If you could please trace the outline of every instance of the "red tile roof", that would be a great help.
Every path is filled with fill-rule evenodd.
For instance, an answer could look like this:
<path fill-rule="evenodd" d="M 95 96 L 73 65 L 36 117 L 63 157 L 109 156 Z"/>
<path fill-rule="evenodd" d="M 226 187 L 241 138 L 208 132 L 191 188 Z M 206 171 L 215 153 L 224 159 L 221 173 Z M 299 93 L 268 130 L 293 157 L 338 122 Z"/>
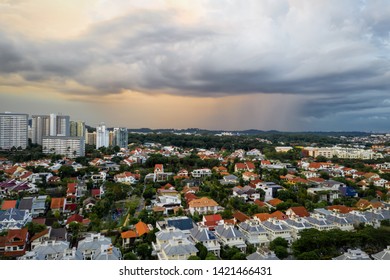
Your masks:
<path fill-rule="evenodd" d="M 150 230 L 146 224 L 144 222 L 140 221 L 135 225 L 136 229 L 136 230 L 138 234 L 138 236 L 141 236 L 145 234 L 150 232 Z"/>
<path fill-rule="evenodd" d="M 338 212 L 344 214 L 351 212 L 351 211 L 355 209 L 354 208 L 348 207 L 344 205 L 334 205 L 326 207 L 327 209 L 328 210 Z"/>
<path fill-rule="evenodd" d="M 309 217 L 310 215 L 306 208 L 302 206 L 299 206 L 295 207 L 290 207 L 289 210 L 290 210 L 296 215 L 299 217 Z"/>
<path fill-rule="evenodd" d="M 121 235 L 122 239 L 133 238 L 137 238 L 138 236 L 136 232 L 131 230 L 127 230 L 129 231 L 122 232 Z"/>
<path fill-rule="evenodd" d="M 266 206 L 266 203 L 260 200 L 255 200 L 254 203 L 260 207 L 262 207 Z"/>
<path fill-rule="evenodd" d="M 276 211 L 272 213 L 271 216 L 271 217 L 276 218 L 279 220 L 284 220 L 288 218 L 283 212 L 280 211 Z"/>
<path fill-rule="evenodd" d="M 83 221 L 83 217 L 81 215 L 77 214 L 74 214 L 67 219 L 67 223 L 65 224 L 70 224 L 71 222 L 75 222 L 82 223 Z"/>
<path fill-rule="evenodd" d="M 33 236 L 31 237 L 30 242 L 31 242 L 49 233 L 49 229 L 46 229 L 42 231 L 38 233 L 37 233 Z"/>
<path fill-rule="evenodd" d="M 277 198 L 275 198 L 270 200 L 269 199 L 268 203 L 273 206 L 274 206 L 274 207 L 283 202 L 283 201 Z"/>
<path fill-rule="evenodd" d="M 16 208 L 17 201 L 15 200 L 5 200 L 2 205 L 1 210 L 7 210 L 12 208 Z"/>
<path fill-rule="evenodd" d="M 77 183 L 68 183 L 67 186 L 67 193 L 75 193 L 76 191 L 76 189 Z"/>
<path fill-rule="evenodd" d="M 63 209 L 65 202 L 65 198 L 52 198 L 51 203 L 51 209 Z"/>
<path fill-rule="evenodd" d="M 245 222 L 245 221 L 250 219 L 250 217 L 243 213 L 239 211 L 236 211 L 233 215 L 234 218 L 239 222 Z"/>
<path fill-rule="evenodd" d="M 93 197 L 100 196 L 100 189 L 92 189 L 91 192 L 91 194 Z"/>

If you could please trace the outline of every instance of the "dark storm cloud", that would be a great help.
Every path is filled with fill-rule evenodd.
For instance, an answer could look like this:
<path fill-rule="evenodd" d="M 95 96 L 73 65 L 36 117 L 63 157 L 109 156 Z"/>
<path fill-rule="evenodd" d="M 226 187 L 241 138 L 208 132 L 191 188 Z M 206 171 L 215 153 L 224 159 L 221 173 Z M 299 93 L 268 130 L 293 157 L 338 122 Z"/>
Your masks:
<path fill-rule="evenodd" d="M 262 93 L 307 95 L 308 101 L 303 107 L 302 115 L 320 117 L 337 112 L 364 110 L 389 107 L 379 102 L 387 95 L 390 88 L 389 37 L 386 27 L 389 21 L 385 14 L 377 16 L 371 2 L 341 1 L 340 7 L 334 8 L 336 2 L 326 1 L 319 7 L 306 1 L 307 7 L 289 5 L 285 0 L 275 5 L 265 12 L 254 2 L 240 10 L 236 6 L 222 8 L 220 14 L 205 15 L 195 24 L 179 24 L 175 18 L 176 14 L 170 10 L 152 11 L 135 11 L 122 17 L 96 24 L 79 37 L 60 41 L 35 41 L 0 29 L 0 74 L 18 74 L 28 81 L 59 80 L 59 89 L 69 79 L 91 90 L 61 88 L 62 92 L 97 96 L 121 92 L 125 90 L 143 92 L 148 94 L 161 93 L 189 96 L 219 96 Z"/>

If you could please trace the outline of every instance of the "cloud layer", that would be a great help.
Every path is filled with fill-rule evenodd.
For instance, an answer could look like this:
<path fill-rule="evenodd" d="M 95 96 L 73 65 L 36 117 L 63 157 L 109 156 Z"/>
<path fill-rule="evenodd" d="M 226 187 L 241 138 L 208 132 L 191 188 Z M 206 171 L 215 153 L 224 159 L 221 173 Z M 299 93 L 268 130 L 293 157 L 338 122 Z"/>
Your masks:
<path fill-rule="evenodd" d="M 211 98 L 252 94 L 295 95 L 306 100 L 296 107 L 295 114 L 306 120 L 324 120 L 346 112 L 357 113 L 349 116 L 355 120 L 359 117 L 365 117 L 365 127 L 381 123 L 376 129 L 383 129 L 389 116 L 390 65 L 389 61 L 390 47 L 390 5 L 385 1 L 271 1 L 202 1 L 195 4 L 178 1 L 146 1 L 142 4 L 130 1 L 119 1 L 117 6 L 108 1 L 90 1 L 75 14 L 77 1 L 69 1 L 65 11 L 47 1 L 38 0 L 54 18 L 29 10 L 29 1 L 0 1 L 0 9 L 8 13 L 0 22 L 0 77 L 2 84 L 12 87 L 35 84 L 39 86 L 45 86 L 68 96 L 82 95 L 93 98 L 115 94 L 138 92 L 150 95 L 163 94 L 201 98 Z M 27 17 L 23 20 L 17 17 L 18 13 Z M 56 19 L 56 14 L 62 14 L 60 20 Z M 33 29 L 34 25 L 40 30 Z M 42 27 L 48 25 L 47 30 Z"/>

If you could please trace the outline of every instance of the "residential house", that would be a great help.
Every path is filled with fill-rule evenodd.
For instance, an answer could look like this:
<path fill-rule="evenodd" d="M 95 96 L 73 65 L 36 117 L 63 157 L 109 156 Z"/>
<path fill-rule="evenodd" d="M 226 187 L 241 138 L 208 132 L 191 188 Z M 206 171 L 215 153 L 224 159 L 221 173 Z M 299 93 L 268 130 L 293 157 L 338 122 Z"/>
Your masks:
<path fill-rule="evenodd" d="M 365 199 L 360 199 L 356 204 L 357 209 L 362 210 L 366 210 L 372 208 L 382 208 L 384 207 L 383 203 L 377 201 L 371 202 Z"/>
<path fill-rule="evenodd" d="M 223 177 L 224 178 L 220 180 L 220 183 L 223 185 L 235 185 L 239 183 L 239 180 L 237 176 L 233 175 L 227 175 Z"/>
<path fill-rule="evenodd" d="M 247 215 L 237 210 L 233 214 L 233 218 L 237 221 L 235 222 L 242 223 L 246 221 L 251 219 L 252 218 Z"/>
<path fill-rule="evenodd" d="M 86 198 L 83 202 L 83 209 L 84 209 L 83 211 L 87 212 L 87 213 L 92 211 L 92 209 L 95 205 L 96 203 L 96 199 L 92 197 L 90 197 Z"/>
<path fill-rule="evenodd" d="M 136 239 L 138 238 L 138 235 L 136 231 L 132 230 L 128 230 L 126 231 L 121 233 L 122 243 L 122 247 L 125 248 L 129 248 L 131 244 L 133 244 Z"/>
<path fill-rule="evenodd" d="M 49 241 L 45 241 L 38 245 L 21 257 L 20 256 L 19 260 L 83 260 L 83 257 L 80 251 L 75 248 L 69 248 L 69 242 L 63 241 L 56 241 L 53 240 Z"/>
<path fill-rule="evenodd" d="M 16 208 L 17 202 L 17 200 L 4 200 L 1 206 L 1 210 L 6 210 Z"/>
<path fill-rule="evenodd" d="M 201 224 L 206 227 L 206 228 L 210 230 L 214 230 L 216 226 L 217 226 L 224 223 L 224 221 L 221 215 L 219 214 L 215 214 L 211 215 L 205 215 L 203 216 Z"/>
<path fill-rule="evenodd" d="M 0 182 L 0 197 L 2 196 L 6 197 L 12 195 L 17 195 L 22 192 L 27 193 L 33 194 L 38 192 L 36 185 L 31 183 L 27 182 L 18 181 L 14 179 L 11 179 L 11 180 Z"/>
<path fill-rule="evenodd" d="M 292 217 L 283 221 L 291 230 L 291 235 L 294 241 L 300 238 L 300 234 L 303 230 L 313 228 L 313 226 L 305 220 L 305 219 L 298 216 L 293 216 L 295 217 Z"/>
<path fill-rule="evenodd" d="M 308 194 L 314 195 L 318 195 L 320 201 L 324 201 L 332 203 L 335 199 L 338 199 L 340 194 L 339 187 L 339 186 L 334 185 L 336 186 L 328 187 L 324 186 L 312 188 L 308 188 L 307 191 Z"/>
<path fill-rule="evenodd" d="M 45 214 L 47 207 L 46 205 L 47 195 L 41 195 L 37 197 L 34 197 L 32 204 L 32 210 L 31 208 L 32 217 L 34 218 L 39 216 Z"/>
<path fill-rule="evenodd" d="M 358 197 L 358 193 L 354 188 L 347 186 L 342 186 L 339 188 L 340 194 L 343 197 Z"/>
<path fill-rule="evenodd" d="M 250 186 L 240 187 L 242 186 L 237 186 L 232 189 L 233 191 L 232 197 L 238 197 L 242 198 L 246 201 L 250 199 L 251 200 L 255 200 L 260 198 L 260 193 L 256 192 L 256 190 Z"/>
<path fill-rule="evenodd" d="M 280 211 L 276 211 L 270 214 L 268 213 L 262 213 L 254 214 L 253 217 L 254 219 L 259 221 L 261 222 L 266 221 L 271 218 L 274 218 L 280 220 L 285 220 L 289 217 L 282 212 Z"/>
<path fill-rule="evenodd" d="M 33 198 L 31 197 L 25 197 L 21 199 L 19 203 L 18 208 L 20 210 L 26 210 L 30 213 L 32 212 L 33 200 Z"/>
<path fill-rule="evenodd" d="M 253 162 L 251 162 L 247 161 L 249 162 L 240 163 L 236 163 L 234 167 L 234 172 L 254 172 L 255 170 L 255 166 Z"/>
<path fill-rule="evenodd" d="M 242 175 L 242 179 L 245 181 L 251 181 L 259 179 L 259 175 L 252 172 L 244 172 Z"/>
<path fill-rule="evenodd" d="M 13 229 L 21 229 L 29 222 L 31 222 L 32 218 L 30 213 L 26 210 L 19 210 L 15 208 L 12 208 L 4 211 L 0 211 L 0 232 Z"/>
<path fill-rule="evenodd" d="M 265 229 L 267 231 L 269 240 L 272 241 L 277 238 L 279 237 L 283 238 L 289 242 L 290 244 L 292 241 L 292 232 L 291 228 L 287 226 L 284 222 L 275 218 L 271 218 L 266 221 L 262 221 L 262 225 Z"/>
<path fill-rule="evenodd" d="M 83 222 L 83 218 L 84 220 L 83 216 L 82 216 L 78 214 L 74 214 L 70 216 L 69 216 L 66 221 L 66 226 L 68 227 L 70 223 L 77 223 L 82 224 Z"/>
<path fill-rule="evenodd" d="M 310 214 L 305 207 L 301 206 L 296 206 L 298 207 L 290 207 L 290 208 L 286 210 L 286 214 L 289 218 L 298 217 L 306 217 L 310 216 Z"/>
<path fill-rule="evenodd" d="M 257 157 L 258 156 L 262 156 L 262 153 L 257 149 L 253 149 L 247 152 L 246 153 L 247 156 L 253 156 Z"/>
<path fill-rule="evenodd" d="M 333 212 L 344 214 L 346 214 L 354 210 L 353 209 L 353 208 L 345 206 L 346 205 L 333 205 L 331 206 L 327 206 L 326 209 Z"/>
<path fill-rule="evenodd" d="M 349 216 L 343 214 L 337 213 L 332 213 L 332 214 L 327 216 L 328 221 L 329 221 L 336 225 L 336 227 L 344 231 L 350 231 L 354 230 L 354 220 Z"/>
<path fill-rule="evenodd" d="M 206 247 L 208 251 L 213 253 L 215 256 L 219 257 L 220 255 L 220 245 L 214 232 L 210 231 L 208 227 L 206 226 L 201 225 L 194 227 L 191 231 L 190 239 L 196 244 L 197 243 L 201 243 Z"/>
<path fill-rule="evenodd" d="M 84 260 L 118 260 L 122 259 L 122 256 L 120 250 L 112 245 L 111 238 L 106 237 L 100 233 L 96 234 L 91 234 L 84 239 L 78 242 L 78 249 L 82 255 Z"/>
<path fill-rule="evenodd" d="M 279 259 L 275 254 L 274 252 L 264 248 L 257 248 L 259 249 L 255 252 L 251 254 L 246 257 L 247 260 L 279 260 Z"/>
<path fill-rule="evenodd" d="M 140 175 L 138 174 L 134 174 L 130 172 L 125 172 L 118 174 L 114 176 L 114 181 L 119 183 L 132 184 L 136 184 L 140 178 Z"/>
<path fill-rule="evenodd" d="M 360 249 L 348 249 L 348 251 L 341 255 L 331 259 L 334 260 L 371 260 L 369 256 L 365 252 Z"/>
<path fill-rule="evenodd" d="M 3 255 L 9 257 L 19 257 L 25 254 L 27 245 L 28 237 L 29 237 L 28 230 L 27 228 L 24 228 L 20 229 L 9 229 L 6 236 L 5 235 L 4 250 Z"/>
<path fill-rule="evenodd" d="M 33 235 L 30 239 L 30 245 L 32 251 L 36 246 L 37 246 L 41 244 L 50 239 L 50 234 L 51 228 L 46 228 L 46 229 L 40 232 Z"/>
<path fill-rule="evenodd" d="M 167 214 L 171 212 L 173 212 L 174 208 L 182 206 L 181 205 L 181 197 L 180 193 L 175 190 L 174 187 L 170 188 L 166 188 L 164 187 L 157 190 L 157 195 L 156 200 L 152 201 L 152 202 L 154 206 L 163 207 L 165 208 L 164 213 Z"/>
<path fill-rule="evenodd" d="M 217 202 L 212 199 L 206 197 L 202 197 L 202 198 L 191 200 L 193 201 L 189 202 L 189 206 L 188 208 L 192 216 L 196 211 L 200 214 L 205 214 L 212 213 L 214 214 L 219 211 L 219 206 Z"/>
<path fill-rule="evenodd" d="M 167 255 L 163 253 L 163 249 L 169 242 L 169 241 L 174 239 L 178 240 L 182 240 L 187 239 L 187 237 L 185 233 L 181 230 L 177 228 L 173 227 L 165 227 L 155 234 L 156 236 L 156 242 L 152 242 L 152 246 L 153 250 L 152 255 L 157 255 L 158 259 L 163 260 L 163 259 L 167 259 Z"/>
<path fill-rule="evenodd" d="M 383 250 L 375 254 L 371 255 L 371 257 L 375 260 L 390 260 L 390 246 L 386 246 L 388 247 Z"/>
<path fill-rule="evenodd" d="M 171 239 L 165 244 L 161 247 L 161 251 L 157 254 L 159 260 L 186 260 L 190 257 L 192 256 L 196 256 L 196 254 L 198 250 L 193 243 L 186 238 L 175 238 Z"/>
<path fill-rule="evenodd" d="M 215 233 L 219 241 L 222 245 L 226 245 L 230 247 L 236 247 L 245 253 L 247 245 L 245 244 L 244 235 L 237 229 L 236 229 L 234 225 L 228 224 L 224 224 L 222 225 L 218 225 L 215 229 Z"/>
<path fill-rule="evenodd" d="M 199 178 L 211 176 L 212 172 L 209 168 L 202 168 L 200 169 L 196 169 L 191 172 L 192 177 L 197 178 Z"/>
<path fill-rule="evenodd" d="M 327 230 L 335 229 L 336 227 L 336 225 L 331 221 L 326 218 L 326 216 L 319 214 L 314 214 L 310 216 L 305 218 L 307 222 L 311 224 L 314 228 L 320 231 Z"/>
<path fill-rule="evenodd" d="M 353 221 L 353 223 L 355 226 L 359 226 L 361 224 L 369 225 L 375 227 L 373 228 L 377 228 L 380 226 L 380 222 L 377 218 L 372 212 L 365 211 L 363 212 L 354 210 L 345 215 L 350 221 Z"/>
<path fill-rule="evenodd" d="M 51 201 L 50 209 L 51 209 L 53 213 L 59 211 L 57 212 L 63 213 L 65 210 L 66 203 L 66 199 L 63 197 L 59 198 L 52 198 Z"/>
<path fill-rule="evenodd" d="M 265 197 L 264 201 L 266 201 L 266 202 L 274 198 L 278 190 L 283 189 L 283 187 L 274 183 L 275 182 L 264 182 L 259 180 L 254 184 L 256 189 L 262 189 L 265 193 Z"/>
<path fill-rule="evenodd" d="M 268 203 L 271 207 L 275 207 L 279 204 L 284 202 L 278 198 L 273 198 L 275 199 L 272 199 L 268 201 L 267 200 L 267 205 Z"/>
<path fill-rule="evenodd" d="M 244 238 L 248 244 L 251 244 L 258 247 L 259 246 L 268 246 L 269 242 L 268 236 L 267 235 L 267 231 L 263 228 L 258 220 L 251 219 L 246 221 L 239 224 L 238 223 L 238 228 L 244 236 Z"/>
<path fill-rule="evenodd" d="M 181 169 L 177 174 L 178 177 L 181 178 L 187 178 L 189 174 L 187 170 L 185 169 Z"/>

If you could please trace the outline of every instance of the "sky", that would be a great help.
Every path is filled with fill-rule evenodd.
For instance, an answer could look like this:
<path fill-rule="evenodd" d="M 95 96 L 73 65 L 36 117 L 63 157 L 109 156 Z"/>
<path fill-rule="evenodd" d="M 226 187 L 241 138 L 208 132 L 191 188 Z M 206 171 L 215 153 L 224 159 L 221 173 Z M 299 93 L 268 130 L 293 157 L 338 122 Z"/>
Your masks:
<path fill-rule="evenodd" d="M 83 120 L 93 127 L 104 121 L 108 126 L 124 126 L 130 128 L 195 128 L 233 130 L 253 129 L 291 131 L 363 131 L 390 132 L 390 1 L 326 0 L 236 0 L 187 0 L 144 0 L 140 1 L 118 0 L 0 0 L 0 111 L 36 114 L 62 113 L 74 120 Z"/>

